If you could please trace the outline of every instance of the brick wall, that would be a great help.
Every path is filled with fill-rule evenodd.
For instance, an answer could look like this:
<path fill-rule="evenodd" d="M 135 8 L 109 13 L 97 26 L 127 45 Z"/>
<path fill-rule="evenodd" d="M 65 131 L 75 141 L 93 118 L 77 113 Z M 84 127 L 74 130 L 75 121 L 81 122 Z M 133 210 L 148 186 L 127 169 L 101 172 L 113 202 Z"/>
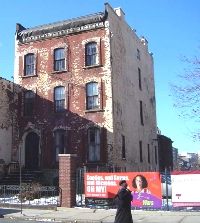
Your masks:
<path fill-rule="evenodd" d="M 66 207 L 71 208 L 71 207 L 76 205 L 76 155 L 74 154 L 59 154 L 59 186 L 61 189 L 61 207 Z"/>
<path fill-rule="evenodd" d="M 13 98 L 13 84 L 9 81 L 0 77 L 0 125 L 0 163 L 2 160 L 3 164 L 4 164 L 8 165 L 11 161 L 11 157 L 12 139 L 12 112 L 13 104 L 12 106 Z"/>
<path fill-rule="evenodd" d="M 39 146 L 40 144 L 39 154 L 40 158 L 39 163 L 39 167 L 43 169 L 58 169 L 58 163 L 56 160 L 54 141 L 54 132 L 59 129 L 66 131 L 65 138 L 66 149 L 65 153 L 77 153 L 77 167 L 80 167 L 87 162 L 87 129 L 94 126 L 107 130 L 104 136 L 104 141 L 101 146 L 103 156 L 105 154 L 106 160 L 102 155 L 101 166 L 108 162 L 113 166 L 112 160 L 109 156 L 109 152 L 107 145 L 112 145 L 112 106 L 110 68 L 109 39 L 109 33 L 104 29 L 98 29 L 85 32 L 81 32 L 74 35 L 56 38 L 46 39 L 25 44 L 17 44 L 15 55 L 15 77 L 16 81 L 21 87 L 18 93 L 18 125 L 14 134 L 14 142 L 15 148 L 12 149 L 12 160 L 18 161 L 18 150 L 20 142 L 22 149 L 23 165 L 25 164 L 26 156 L 25 144 L 26 136 L 29 132 L 33 131 L 37 133 L 40 139 Z M 86 84 L 90 82 L 97 82 L 99 91 L 99 110 L 95 112 L 86 112 Z M 92 41 L 98 42 L 98 65 L 87 69 L 85 66 L 85 44 Z M 54 113 L 54 88 L 60 86 L 65 86 L 65 92 L 66 112 L 58 113 Z M 66 55 L 66 70 L 56 73 L 53 68 L 54 56 L 54 49 L 59 47 L 64 47 Z M 35 57 L 35 75 L 24 77 L 23 68 L 24 62 L 24 56 L 29 53 L 34 53 Z M 33 115 L 24 117 L 24 93 L 28 90 L 35 92 Z M 19 138 L 18 130 L 21 133 Z"/>

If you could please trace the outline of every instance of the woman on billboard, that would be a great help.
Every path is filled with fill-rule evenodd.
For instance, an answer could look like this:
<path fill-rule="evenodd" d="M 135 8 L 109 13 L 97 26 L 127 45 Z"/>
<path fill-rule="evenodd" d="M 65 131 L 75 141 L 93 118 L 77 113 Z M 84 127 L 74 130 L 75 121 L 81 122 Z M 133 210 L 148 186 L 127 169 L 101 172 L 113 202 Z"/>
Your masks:
<path fill-rule="evenodd" d="M 150 188 L 152 189 L 154 188 L 153 192 L 149 190 L 149 184 L 145 176 L 139 173 L 133 178 L 132 183 L 133 190 L 131 194 L 132 194 L 133 198 L 132 202 L 132 206 L 136 207 L 153 208 L 157 208 L 161 207 L 161 197 L 156 197 L 157 193 L 161 192 L 159 188 L 156 184 L 156 181 L 153 177 L 153 179 L 150 177 L 147 179 L 150 180 Z"/>
<path fill-rule="evenodd" d="M 140 193 L 142 192 L 149 193 L 151 192 L 147 189 L 148 185 L 147 179 L 143 176 L 143 175 L 139 174 L 135 176 L 132 182 L 132 185 L 135 190 L 132 192 L 136 193 Z"/>

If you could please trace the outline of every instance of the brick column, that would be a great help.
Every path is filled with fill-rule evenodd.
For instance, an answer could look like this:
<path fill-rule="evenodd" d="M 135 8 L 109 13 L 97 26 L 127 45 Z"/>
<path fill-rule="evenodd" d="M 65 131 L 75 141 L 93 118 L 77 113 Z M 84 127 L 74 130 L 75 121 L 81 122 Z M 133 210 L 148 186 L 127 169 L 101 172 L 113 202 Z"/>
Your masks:
<path fill-rule="evenodd" d="M 76 205 L 76 159 L 77 155 L 75 154 L 59 154 L 59 186 L 61 189 L 61 207 L 66 207 L 71 208 L 71 207 Z"/>

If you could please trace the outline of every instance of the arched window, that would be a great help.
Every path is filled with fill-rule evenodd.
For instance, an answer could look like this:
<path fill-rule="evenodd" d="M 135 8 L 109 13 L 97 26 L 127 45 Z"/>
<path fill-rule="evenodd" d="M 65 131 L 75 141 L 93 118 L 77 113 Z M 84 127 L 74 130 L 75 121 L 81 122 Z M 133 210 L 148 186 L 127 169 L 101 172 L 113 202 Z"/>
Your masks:
<path fill-rule="evenodd" d="M 33 115 L 34 103 L 34 92 L 32 91 L 28 91 L 24 92 L 24 116 L 29 116 Z"/>
<path fill-rule="evenodd" d="M 100 129 L 96 128 L 89 128 L 88 131 L 88 160 L 89 162 L 93 162 L 100 161 Z"/>
<path fill-rule="evenodd" d="M 99 108 L 98 99 L 98 83 L 94 82 L 90 82 L 92 83 L 88 83 L 86 86 L 86 95 L 87 99 L 86 97 L 87 104 L 86 109 L 92 109 Z"/>
<path fill-rule="evenodd" d="M 61 112 L 65 111 L 65 88 L 62 86 L 58 87 L 57 86 L 54 90 L 54 108 L 55 112 Z"/>
<path fill-rule="evenodd" d="M 90 66 L 98 64 L 97 63 L 97 43 L 95 42 L 90 42 L 92 43 L 88 43 L 86 46 L 86 66 Z"/>
<path fill-rule="evenodd" d="M 57 48 L 59 49 L 55 49 L 54 52 L 54 71 L 60 71 L 65 70 L 65 61 L 64 48 Z"/>
<path fill-rule="evenodd" d="M 35 68 L 34 61 L 34 54 L 32 53 L 25 55 L 24 62 L 24 76 L 33 75 L 34 75 L 34 66 Z"/>

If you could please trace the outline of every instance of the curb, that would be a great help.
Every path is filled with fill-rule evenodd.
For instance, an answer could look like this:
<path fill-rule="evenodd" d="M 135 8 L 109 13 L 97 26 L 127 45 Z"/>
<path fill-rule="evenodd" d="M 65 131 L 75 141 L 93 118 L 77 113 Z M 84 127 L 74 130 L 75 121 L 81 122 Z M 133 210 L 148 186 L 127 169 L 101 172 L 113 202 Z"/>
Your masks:
<path fill-rule="evenodd" d="M 45 210 L 50 210 L 57 211 L 57 206 L 53 205 L 29 205 L 23 204 L 21 207 L 21 204 L 12 204 L 7 203 L 3 204 L 0 204 L 0 208 L 10 208 L 21 209 L 22 206 L 22 209 L 30 209 Z"/>
<path fill-rule="evenodd" d="M 70 223 L 103 223 L 103 221 L 95 220 L 87 221 L 89 220 L 67 220 L 66 218 L 66 220 L 58 218 L 47 218 L 37 217 L 33 217 L 23 216 L 25 217 L 19 216 L 3 216 L 2 214 L 2 218 L 0 214 L 0 217 L 1 218 L 10 219 L 14 219 L 32 221 L 30 220 L 39 221 L 55 222 Z"/>

